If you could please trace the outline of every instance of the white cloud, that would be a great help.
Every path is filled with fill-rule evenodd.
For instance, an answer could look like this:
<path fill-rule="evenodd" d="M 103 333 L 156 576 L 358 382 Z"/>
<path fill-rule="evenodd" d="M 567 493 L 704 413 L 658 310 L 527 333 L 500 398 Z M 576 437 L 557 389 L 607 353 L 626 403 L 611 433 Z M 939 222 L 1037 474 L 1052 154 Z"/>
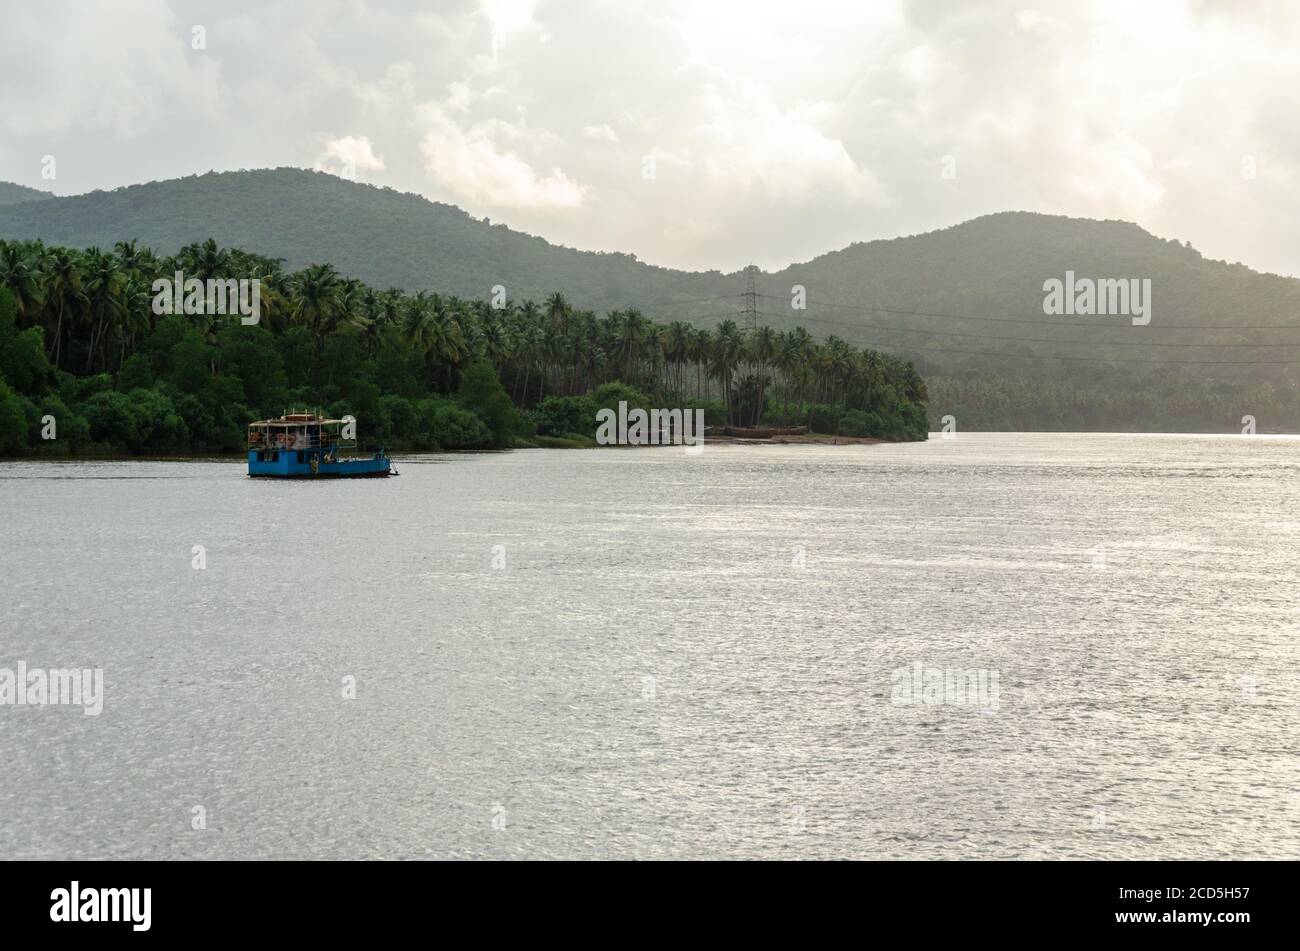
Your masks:
<path fill-rule="evenodd" d="M 701 96 L 705 119 L 688 142 L 696 167 L 705 170 L 714 185 L 743 191 L 753 196 L 785 204 L 803 202 L 818 192 L 833 192 L 847 203 L 871 205 L 884 201 L 883 189 L 871 171 L 856 164 L 842 142 L 824 132 L 813 119 L 798 108 L 783 111 L 772 99 L 754 89 L 731 96 L 711 87 Z"/>
<path fill-rule="evenodd" d="M 207 115 L 218 103 L 219 64 L 190 46 L 191 26 L 179 23 L 161 0 L 128 0 L 119 5 L 86 4 L 69 11 L 52 5 L 6 5 L 0 37 L 0 139 L 59 137 L 71 131 L 116 141 L 140 139 L 169 119 Z"/>
<path fill-rule="evenodd" d="M 595 141 L 602 141 L 612 143 L 617 143 L 619 138 L 615 130 L 607 124 L 601 124 L 599 125 L 591 125 L 585 126 L 582 130 L 582 134 L 584 138 Z"/>
<path fill-rule="evenodd" d="M 1134 220 L 1158 234 L 1190 240 L 1207 255 L 1300 274 L 1300 151 L 1289 91 L 1300 85 L 1300 9 L 1280 3 L 1247 8 L 1208 0 L 998 0 L 974 6 L 898 1 L 855 5 L 823 0 L 710 3 L 670 0 L 655 5 L 469 0 L 434 13 L 421 3 L 370 4 L 351 0 L 277 0 L 252 8 L 125 0 L 120 4 L 18 5 L 6 12 L 0 43 L 0 178 L 40 187 L 39 156 L 56 154 L 61 194 L 223 168 L 291 165 L 339 169 L 349 160 L 372 181 L 425 194 L 577 247 L 630 251 L 653 263 L 700 268 L 775 267 L 859 240 L 925 231 L 992 211 L 1015 209 Z M 206 26 L 207 50 L 189 48 L 194 21 Z M 940 159 L 956 158 L 957 179 L 942 179 Z M 657 176 L 641 175 L 646 155 L 655 155 Z M 1248 155 L 1257 173 L 1240 174 Z"/>
<path fill-rule="evenodd" d="M 505 143 L 528 144 L 534 137 L 524 130 L 494 119 L 462 127 L 441 105 L 432 102 L 420 110 L 426 130 L 421 143 L 427 172 L 435 183 L 460 200 L 495 209 L 519 210 L 571 209 L 582 205 L 586 190 L 557 167 L 541 174 Z"/>
<path fill-rule="evenodd" d="M 537 4 L 537 0 L 483 0 L 483 10 L 491 24 L 491 45 L 493 58 L 499 56 L 502 48 L 512 34 L 521 31 L 532 24 L 533 11 Z"/>
<path fill-rule="evenodd" d="M 376 156 L 368 137 L 364 136 L 346 136 L 328 141 L 323 152 L 317 156 L 314 166 L 316 170 L 338 173 L 350 178 L 359 173 L 382 171 L 385 167 L 382 157 Z"/>

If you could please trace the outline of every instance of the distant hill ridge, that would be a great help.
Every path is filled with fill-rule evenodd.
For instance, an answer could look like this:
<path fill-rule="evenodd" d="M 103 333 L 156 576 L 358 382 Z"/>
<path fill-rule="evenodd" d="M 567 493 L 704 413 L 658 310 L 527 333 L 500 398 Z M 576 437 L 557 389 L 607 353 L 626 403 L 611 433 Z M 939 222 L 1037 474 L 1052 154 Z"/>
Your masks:
<path fill-rule="evenodd" d="M 0 207 L 23 202 L 55 198 L 52 193 L 7 182 L 0 182 Z"/>
<path fill-rule="evenodd" d="M 167 254 L 190 242 L 212 237 L 221 243 L 284 259 L 291 270 L 327 260 L 344 272 L 379 287 L 423 288 L 473 297 L 486 297 L 494 284 L 507 284 L 511 297 L 542 297 L 558 288 L 593 307 L 623 307 L 629 303 L 623 290 L 659 289 L 673 281 L 694 276 L 642 264 L 630 255 L 580 251 L 474 218 L 457 207 L 383 187 L 347 181 L 326 173 L 285 168 L 239 172 L 211 173 L 58 199 L 47 208 L 7 207 L 0 216 L 0 237 L 40 237 L 48 243 L 106 247 L 128 236 Z"/>
<path fill-rule="evenodd" d="M 1300 335 L 1266 336 L 1254 332 L 1161 330 L 1164 323 L 1182 326 L 1300 325 L 1300 280 L 1255 272 L 1243 265 L 1207 260 L 1187 244 L 1155 237 L 1132 223 L 1068 218 L 1025 212 L 1003 212 L 920 235 L 860 243 L 757 277 L 759 321 L 783 328 L 801 323 L 817 335 L 831 334 L 914 357 L 923 373 L 1008 372 L 1056 380 L 1062 372 L 1101 367 L 1130 375 L 1152 371 L 1141 360 L 1276 359 L 1276 346 L 1230 350 L 1201 344 L 1300 341 Z M 0 238 L 40 238 L 51 244 L 107 247 L 131 237 L 164 253 L 205 238 L 283 259 L 291 270 L 322 261 L 377 287 L 424 288 L 484 300 L 499 283 L 516 302 L 562 290 L 573 304 L 599 312 L 633 306 L 658 319 L 684 318 L 709 327 L 726 315 L 743 322 L 744 274 L 683 271 L 649 265 L 630 255 L 576 250 L 472 217 L 458 208 L 409 194 L 305 170 L 285 168 L 208 174 L 0 207 Z M 1043 282 L 1069 270 L 1079 276 L 1151 278 L 1154 287 L 1151 327 L 1129 328 L 1122 318 L 1094 318 L 1089 324 L 1043 314 Z M 1207 371 L 1216 375 L 1278 378 L 1285 370 L 1221 367 Z M 1040 359 L 1047 354 L 1102 356 L 1132 363 L 1092 364 Z M 807 288 L 807 310 L 791 309 L 791 287 Z M 1155 341 L 1198 344 L 1193 348 L 1145 348 Z M 1 185 L 4 194 L 43 193 Z"/>

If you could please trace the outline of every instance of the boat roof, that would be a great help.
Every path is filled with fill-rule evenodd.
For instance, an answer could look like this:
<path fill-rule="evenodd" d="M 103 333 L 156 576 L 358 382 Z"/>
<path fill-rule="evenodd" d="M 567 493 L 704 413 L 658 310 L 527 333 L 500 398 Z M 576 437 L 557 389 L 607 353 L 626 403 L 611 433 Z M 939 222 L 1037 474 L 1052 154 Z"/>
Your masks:
<path fill-rule="evenodd" d="M 270 426 L 297 427 L 311 425 L 334 424 L 342 424 L 347 421 L 340 419 L 312 418 L 300 419 L 292 419 L 278 418 L 252 422 L 249 426 Z"/>

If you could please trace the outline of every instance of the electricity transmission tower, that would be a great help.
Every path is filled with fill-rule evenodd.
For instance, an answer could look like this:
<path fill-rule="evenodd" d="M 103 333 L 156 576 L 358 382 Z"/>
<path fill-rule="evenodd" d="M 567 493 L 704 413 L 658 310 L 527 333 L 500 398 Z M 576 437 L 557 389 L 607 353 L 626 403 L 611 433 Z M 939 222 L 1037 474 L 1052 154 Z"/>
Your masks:
<path fill-rule="evenodd" d="M 757 296 L 755 278 L 758 268 L 754 265 L 750 264 L 745 269 L 747 288 L 743 296 L 744 300 L 744 312 L 748 328 L 751 333 L 757 330 Z"/>

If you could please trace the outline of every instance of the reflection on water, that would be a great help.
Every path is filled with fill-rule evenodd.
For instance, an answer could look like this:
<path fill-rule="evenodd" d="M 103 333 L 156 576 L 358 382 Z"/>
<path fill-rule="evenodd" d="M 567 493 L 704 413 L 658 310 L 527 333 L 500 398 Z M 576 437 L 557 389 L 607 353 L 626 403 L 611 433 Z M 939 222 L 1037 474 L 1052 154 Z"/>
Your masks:
<path fill-rule="evenodd" d="M 1300 853 L 1297 608 L 1300 574 L 1300 438 L 964 434 L 915 446 L 712 446 L 693 458 L 679 449 L 523 452 L 405 459 L 401 479 L 306 483 L 247 480 L 239 463 L 14 463 L 1 466 L 0 664 L 104 669 L 104 713 L 0 705 L 0 854 L 9 857 L 1294 857 Z M 998 702 L 955 702 L 942 671 L 983 673 Z M 894 687 L 920 665 L 913 702 L 900 702 Z M 941 673 L 927 700 L 924 671 Z"/>

